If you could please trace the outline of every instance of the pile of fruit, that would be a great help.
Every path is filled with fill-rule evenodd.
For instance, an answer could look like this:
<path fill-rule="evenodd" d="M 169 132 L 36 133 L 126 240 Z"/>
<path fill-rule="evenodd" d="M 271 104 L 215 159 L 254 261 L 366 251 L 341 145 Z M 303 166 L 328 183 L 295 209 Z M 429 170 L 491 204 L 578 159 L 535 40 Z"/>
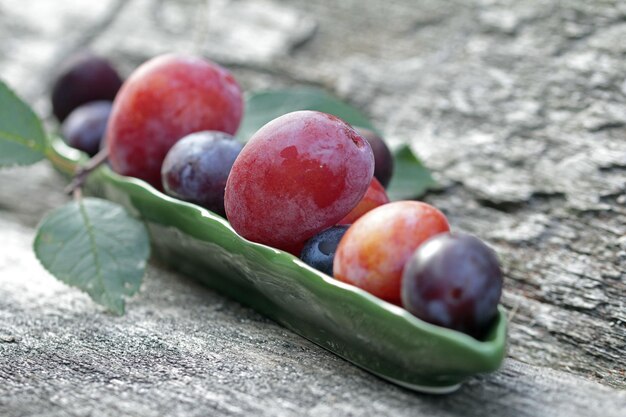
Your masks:
<path fill-rule="evenodd" d="M 142 179 L 171 196 L 200 205 L 227 218 L 236 232 L 247 239 L 292 253 L 309 265 L 339 280 L 356 286 L 384 300 L 403 307 L 424 321 L 461 331 L 478 338 L 483 337 L 495 318 L 502 287 L 502 275 L 495 252 L 474 236 L 450 233 L 450 227 L 444 214 L 431 205 L 416 201 L 390 201 L 385 191 L 393 171 L 393 158 L 383 140 L 374 132 L 349 125 L 335 116 L 315 111 L 297 111 L 280 116 L 259 129 L 244 145 L 233 137 L 241 122 L 244 107 L 241 89 L 231 74 L 216 64 L 197 57 L 164 55 L 144 63 L 124 82 L 106 60 L 90 55 L 82 55 L 71 62 L 55 83 L 52 100 L 54 114 L 62 123 L 61 131 L 68 144 L 92 155 L 103 149 L 113 170 L 121 174 Z"/>

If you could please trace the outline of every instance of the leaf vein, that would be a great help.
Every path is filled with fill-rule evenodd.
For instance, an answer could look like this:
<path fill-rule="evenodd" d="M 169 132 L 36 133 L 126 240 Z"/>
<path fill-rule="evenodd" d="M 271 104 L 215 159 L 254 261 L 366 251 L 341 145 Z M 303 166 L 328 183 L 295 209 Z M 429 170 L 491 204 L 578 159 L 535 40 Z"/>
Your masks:
<path fill-rule="evenodd" d="M 91 249 L 94 257 L 94 261 L 96 272 L 97 277 L 101 284 L 104 292 L 108 294 L 109 292 L 105 284 L 104 279 L 102 272 L 102 268 L 98 254 L 96 243 L 95 234 L 91 223 L 85 209 L 84 203 L 81 199 L 79 202 L 79 209 L 85 225 Z"/>
<path fill-rule="evenodd" d="M 64 239 L 66 240 L 59 245 L 58 244 L 58 249 L 53 255 L 51 261 L 50 259 L 50 264 L 49 269 L 53 269 L 56 265 L 57 259 L 59 254 L 64 251 L 68 244 L 73 241 L 76 237 L 80 235 L 82 231 L 80 229 L 75 232 L 68 238 Z"/>
<path fill-rule="evenodd" d="M 0 139 L 3 139 L 17 143 L 35 151 L 42 152 L 44 151 L 43 146 L 35 140 L 30 140 L 24 137 L 17 135 L 12 134 L 5 131 L 0 131 Z"/>

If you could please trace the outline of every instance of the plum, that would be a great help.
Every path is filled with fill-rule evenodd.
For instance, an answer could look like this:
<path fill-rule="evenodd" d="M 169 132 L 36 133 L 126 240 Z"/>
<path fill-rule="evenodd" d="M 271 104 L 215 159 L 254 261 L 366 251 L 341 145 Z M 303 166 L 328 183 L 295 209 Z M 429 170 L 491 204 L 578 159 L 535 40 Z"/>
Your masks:
<path fill-rule="evenodd" d="M 389 202 L 389 199 L 383 187 L 376 178 L 373 178 L 365 194 L 358 204 L 351 212 L 338 222 L 338 224 L 352 224 L 359 218 L 366 213 L 377 207 Z"/>
<path fill-rule="evenodd" d="M 436 208 L 426 203 L 414 201 L 397 201 L 380 206 L 370 211 L 357 220 L 348 230 L 338 246 L 333 267 L 335 278 L 363 289 L 382 299 L 399 305 L 401 298 L 401 278 L 406 263 L 415 250 L 426 240 L 435 235 L 450 231 L 446 217 Z"/>
<path fill-rule="evenodd" d="M 234 229 L 244 238 L 298 254 L 305 241 L 326 228 L 334 225 L 351 211 L 363 197 L 373 177 L 374 161 L 370 146 L 353 128 L 335 116 L 315 111 L 298 111 L 281 116 L 268 123 L 253 135 L 240 154 L 234 164 L 226 185 L 225 206 L 227 217 Z"/>
<path fill-rule="evenodd" d="M 93 157 L 99 150 L 104 135 L 111 111 L 112 105 L 110 101 L 95 101 L 80 106 L 70 113 L 61 126 L 61 133 L 68 145 L 84 152 Z"/>
<path fill-rule="evenodd" d="M 341 226 L 335 226 L 325 230 L 317 234 L 307 241 L 300 255 L 300 259 L 307 264 L 324 273 L 331 276 L 333 275 L 333 262 L 337 246 L 347 230 L 349 226 L 343 225 Z"/>
<path fill-rule="evenodd" d="M 157 188 L 161 189 L 161 165 L 169 149 L 181 138 L 193 132 L 211 130 L 234 134 L 237 130 L 242 117 L 243 105 L 241 89 L 233 77 L 228 71 L 216 64 L 198 57 L 168 54 L 156 57 L 139 66 L 126 81 L 115 99 L 106 135 L 106 142 L 111 166 L 117 173 L 143 179 Z"/>
<path fill-rule="evenodd" d="M 107 59 L 95 55 L 89 52 L 83 51 L 70 58 L 62 67 L 52 86 L 51 99 L 53 114 L 62 123 L 72 111 L 83 104 L 95 101 L 113 101 L 123 82 L 119 74 Z"/>
<path fill-rule="evenodd" d="M 166 193 L 180 199 L 198 204 L 225 217 L 224 202 L 224 195 L 226 182 L 233 164 L 243 145 L 227 133 L 214 131 L 204 131 L 190 134 L 179 141 L 171 148 L 164 160 L 161 171 L 162 175 L 163 187 Z"/>
<path fill-rule="evenodd" d="M 409 312 L 428 322 L 467 333 L 478 338 L 483 335 L 497 314 L 497 307 L 502 291 L 502 272 L 495 252 L 476 237 L 469 235 L 456 235 L 445 233 L 432 237 L 416 250 L 406 265 L 402 280 L 402 304 Z"/>

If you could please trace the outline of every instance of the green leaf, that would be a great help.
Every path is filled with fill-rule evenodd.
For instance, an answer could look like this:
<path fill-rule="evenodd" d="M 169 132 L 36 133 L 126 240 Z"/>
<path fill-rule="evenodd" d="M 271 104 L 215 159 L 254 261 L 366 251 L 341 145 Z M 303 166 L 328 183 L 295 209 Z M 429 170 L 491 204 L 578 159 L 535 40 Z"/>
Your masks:
<path fill-rule="evenodd" d="M 129 215 L 123 207 L 105 200 L 93 198 L 85 198 L 68 204 L 49 213 L 39 226 L 34 244 L 34 249 L 37 257 L 45 268 L 54 276 L 68 285 L 76 287 L 88 293 L 93 300 L 118 314 L 123 314 L 125 306 L 124 297 L 134 295 L 139 289 L 150 251 L 148 235 L 143 223 Z"/>
<path fill-rule="evenodd" d="M 302 110 L 315 110 L 335 115 L 351 125 L 376 130 L 366 117 L 356 109 L 334 97 L 323 90 L 314 88 L 295 88 L 289 89 L 257 92 L 247 97 L 244 117 L 237 136 L 246 141 L 261 127 L 272 120 L 287 113 Z"/>
<path fill-rule="evenodd" d="M 387 190 L 387 194 L 392 201 L 417 198 L 427 190 L 435 187 L 436 183 L 428 170 L 413 153 L 409 146 L 403 145 L 394 152 L 394 173 Z"/>
<path fill-rule="evenodd" d="M 5 83 L 0 80 L 0 167 L 31 164 L 43 159 L 46 147 L 46 138 L 40 121 L 32 109 L 13 92 Z"/>

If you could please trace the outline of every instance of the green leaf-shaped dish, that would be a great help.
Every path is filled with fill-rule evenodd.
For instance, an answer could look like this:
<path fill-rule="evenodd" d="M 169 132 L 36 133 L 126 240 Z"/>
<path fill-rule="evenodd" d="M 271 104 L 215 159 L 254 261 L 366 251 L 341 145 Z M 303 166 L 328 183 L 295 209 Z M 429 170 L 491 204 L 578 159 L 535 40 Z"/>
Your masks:
<path fill-rule="evenodd" d="M 423 322 L 401 308 L 381 300 L 355 287 L 340 282 L 309 267 L 290 254 L 245 240 L 232 229 L 226 220 L 200 207 L 166 196 L 143 181 L 119 175 L 102 166 L 90 178 L 86 192 L 118 202 L 144 220 L 150 232 L 155 257 L 234 299 L 251 307 L 311 341 L 378 376 L 408 388 L 429 393 L 444 393 L 453 391 L 465 380 L 474 374 L 493 371 L 498 368 L 503 358 L 506 334 L 506 320 L 502 308 L 485 341 L 479 341 L 462 333 Z M 47 156 L 60 171 L 71 174 L 81 158 L 80 153 L 67 147 L 58 139 L 51 143 Z"/>

